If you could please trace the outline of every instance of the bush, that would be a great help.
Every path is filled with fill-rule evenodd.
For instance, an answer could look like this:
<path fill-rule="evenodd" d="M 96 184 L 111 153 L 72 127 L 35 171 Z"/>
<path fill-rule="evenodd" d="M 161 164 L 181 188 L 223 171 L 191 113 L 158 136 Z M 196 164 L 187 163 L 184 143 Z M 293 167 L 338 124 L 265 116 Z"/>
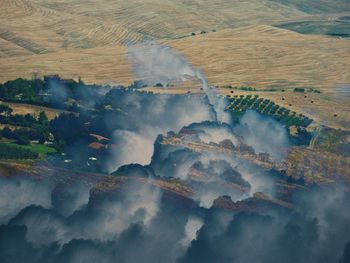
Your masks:
<path fill-rule="evenodd" d="M 11 115 L 12 111 L 13 112 L 12 108 L 9 107 L 9 106 L 2 104 L 0 104 L 0 114 Z"/>
<path fill-rule="evenodd" d="M 304 93 L 305 91 L 305 89 L 303 88 L 294 88 L 294 92 L 300 92 Z"/>
<path fill-rule="evenodd" d="M 39 157 L 38 153 L 35 153 L 27 149 L 21 148 L 23 147 L 8 144 L 4 144 L 0 143 L 0 159 L 35 159 Z"/>
<path fill-rule="evenodd" d="M 23 145 L 28 145 L 30 144 L 30 140 L 26 137 L 25 136 L 21 136 L 16 140 L 16 144 Z"/>
<path fill-rule="evenodd" d="M 45 112 L 43 111 L 42 111 L 39 113 L 38 122 L 44 125 L 48 125 L 48 119 Z"/>
<path fill-rule="evenodd" d="M 11 129 L 7 127 L 5 127 L 1 132 L 1 133 L 3 137 L 8 139 L 12 139 L 14 135 Z"/>

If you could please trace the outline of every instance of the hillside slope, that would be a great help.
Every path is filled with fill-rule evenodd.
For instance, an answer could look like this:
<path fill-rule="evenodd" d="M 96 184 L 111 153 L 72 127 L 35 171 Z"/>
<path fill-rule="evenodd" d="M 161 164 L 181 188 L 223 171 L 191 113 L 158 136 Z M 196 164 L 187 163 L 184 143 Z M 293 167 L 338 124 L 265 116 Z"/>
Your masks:
<path fill-rule="evenodd" d="M 128 85 L 134 80 L 125 57 L 126 46 L 132 43 L 139 43 L 149 39 L 155 39 L 167 43 L 183 54 L 196 66 L 204 70 L 212 85 L 253 85 L 259 87 L 313 87 L 326 89 L 332 88 L 338 83 L 350 83 L 349 73 L 345 70 L 349 65 L 349 48 L 348 41 L 335 39 L 323 36 L 304 36 L 288 30 L 276 29 L 273 25 L 312 19 L 314 13 L 320 20 L 324 15 L 337 16 L 334 12 L 345 12 L 350 9 L 350 3 L 346 0 L 299 1 L 281 0 L 259 0 L 241 1 L 213 0 L 179 1 L 163 0 L 127 1 L 91 0 L 87 2 L 80 0 L 31 0 L 2 0 L 0 12 L 0 82 L 19 77 L 30 77 L 35 73 L 39 75 L 58 74 L 68 78 L 81 76 L 86 82 L 121 84 Z M 203 31 L 210 32 L 206 34 L 198 34 Z M 198 36 L 190 36 L 194 31 Z"/>
<path fill-rule="evenodd" d="M 223 30 L 218 32 L 171 42 L 171 46 L 182 53 L 196 66 L 203 69 L 211 83 L 219 85 L 242 85 L 264 88 L 276 88 L 313 87 L 323 89 L 332 89 L 339 83 L 350 83 L 350 75 L 347 69 L 350 65 L 350 48 L 349 41 L 344 39 L 335 39 L 319 35 L 304 35 L 270 26 L 252 26 L 242 28 Z"/>

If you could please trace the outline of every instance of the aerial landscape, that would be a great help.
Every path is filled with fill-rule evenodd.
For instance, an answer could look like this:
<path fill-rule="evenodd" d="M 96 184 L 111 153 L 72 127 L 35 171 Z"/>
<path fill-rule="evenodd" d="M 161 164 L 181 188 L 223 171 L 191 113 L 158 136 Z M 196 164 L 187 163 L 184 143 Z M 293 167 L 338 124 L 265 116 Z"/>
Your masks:
<path fill-rule="evenodd" d="M 0 0 L 0 263 L 134 263 L 139 262 L 192 263 L 350 263 L 350 0 L 105 0 Z"/>

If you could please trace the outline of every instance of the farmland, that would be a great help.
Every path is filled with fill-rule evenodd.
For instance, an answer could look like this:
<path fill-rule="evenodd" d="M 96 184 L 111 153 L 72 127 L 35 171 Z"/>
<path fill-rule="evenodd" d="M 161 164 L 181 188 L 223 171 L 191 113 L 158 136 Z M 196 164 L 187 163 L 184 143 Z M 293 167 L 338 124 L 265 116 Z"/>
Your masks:
<path fill-rule="evenodd" d="M 134 1 L 112 3 L 108 1 L 90 1 L 88 6 L 79 1 L 50 1 L 2 0 L 0 38 L 0 81 L 3 82 L 20 77 L 31 78 L 34 74 L 40 76 L 59 73 L 64 78 L 77 78 L 81 76 L 86 83 L 130 85 L 134 79 L 127 56 L 128 45 L 152 39 L 167 44 L 184 56 L 195 66 L 203 70 L 207 76 L 211 85 L 220 85 L 252 86 L 259 89 L 274 88 L 312 87 L 324 90 L 332 90 L 340 83 L 349 83 L 349 49 L 348 40 L 331 37 L 323 34 L 303 34 L 276 26 L 301 21 L 332 21 L 345 16 L 349 10 L 345 2 L 340 0 L 330 4 L 325 0 L 322 9 L 304 1 L 289 2 L 285 5 L 270 0 L 245 2 L 239 1 L 232 3 L 222 0 L 208 2 L 200 0 L 193 3 L 151 0 L 139 4 Z"/>

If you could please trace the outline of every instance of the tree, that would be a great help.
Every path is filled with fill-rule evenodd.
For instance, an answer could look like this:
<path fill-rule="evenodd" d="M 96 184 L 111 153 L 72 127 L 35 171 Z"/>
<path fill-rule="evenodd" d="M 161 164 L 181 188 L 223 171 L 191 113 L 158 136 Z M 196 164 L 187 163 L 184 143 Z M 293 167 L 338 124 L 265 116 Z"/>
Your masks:
<path fill-rule="evenodd" d="M 23 135 L 19 137 L 16 141 L 17 144 L 22 145 L 28 145 L 30 144 L 30 140 L 25 136 L 24 137 Z"/>
<path fill-rule="evenodd" d="M 33 159 L 38 158 L 38 153 L 35 153 L 27 149 L 25 149 L 22 147 L 17 146 L 9 144 L 4 144 L 0 143 L 0 159 Z"/>
<path fill-rule="evenodd" d="M 66 143 L 63 139 L 59 138 L 55 138 L 53 145 L 53 146 L 58 152 L 62 152 L 63 151 L 66 144 Z"/>
<path fill-rule="evenodd" d="M 5 127 L 2 131 L 1 133 L 3 137 L 10 139 L 12 139 L 14 135 L 11 129 L 7 127 Z"/>
<path fill-rule="evenodd" d="M 38 120 L 39 122 L 40 123 L 45 125 L 48 124 L 48 119 L 46 113 L 43 111 L 42 110 L 39 114 Z"/>
<path fill-rule="evenodd" d="M 294 88 L 294 92 L 300 92 L 304 93 L 305 91 L 305 89 L 303 88 Z"/>
<path fill-rule="evenodd" d="M 78 112 L 79 107 L 78 109 L 78 104 L 75 100 L 69 108 L 69 110 L 74 112 Z"/>
<path fill-rule="evenodd" d="M 12 114 L 13 111 L 12 108 L 9 107 L 9 106 L 2 104 L 0 104 L 0 114 L 3 114 L 8 116 Z"/>

